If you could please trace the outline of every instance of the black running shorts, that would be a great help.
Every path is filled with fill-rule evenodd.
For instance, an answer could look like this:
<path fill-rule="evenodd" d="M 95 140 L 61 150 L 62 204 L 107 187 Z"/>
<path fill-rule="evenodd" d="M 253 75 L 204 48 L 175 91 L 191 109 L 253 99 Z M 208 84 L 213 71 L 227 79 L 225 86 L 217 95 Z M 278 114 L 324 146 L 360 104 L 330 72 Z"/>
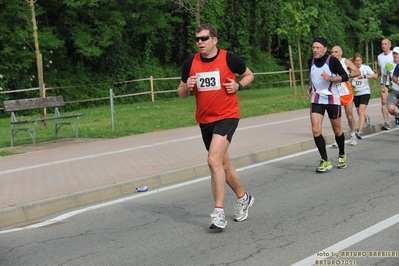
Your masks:
<path fill-rule="evenodd" d="M 355 96 L 353 102 L 354 100 L 355 107 L 359 107 L 360 105 L 361 104 L 368 105 L 370 98 L 370 94 L 365 94 L 363 95 Z"/>
<path fill-rule="evenodd" d="M 213 135 L 216 134 L 223 136 L 227 135 L 227 139 L 230 143 L 231 141 L 234 133 L 238 125 L 239 119 L 233 118 L 228 118 L 230 119 L 225 119 L 217 121 L 212 123 L 206 124 L 200 124 L 201 133 L 202 135 L 203 141 L 207 150 L 209 150 Z"/>
<path fill-rule="evenodd" d="M 341 111 L 341 105 L 323 104 L 318 104 L 312 103 L 310 112 L 313 113 L 318 113 L 324 116 L 326 110 L 327 110 L 328 116 L 331 119 L 335 119 L 340 118 L 342 114 Z"/>

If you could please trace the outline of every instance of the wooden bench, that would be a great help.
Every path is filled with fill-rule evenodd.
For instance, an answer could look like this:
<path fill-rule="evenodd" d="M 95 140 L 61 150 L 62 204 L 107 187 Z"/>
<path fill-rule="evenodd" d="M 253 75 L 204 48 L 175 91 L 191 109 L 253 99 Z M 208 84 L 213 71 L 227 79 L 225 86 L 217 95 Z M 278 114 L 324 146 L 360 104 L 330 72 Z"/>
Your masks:
<path fill-rule="evenodd" d="M 32 137 L 33 146 L 35 146 L 36 138 L 36 134 L 37 122 L 41 122 L 49 120 L 55 120 L 55 140 L 57 140 L 58 130 L 64 125 L 68 125 L 72 127 L 74 131 L 77 139 L 78 137 L 78 133 L 79 117 L 84 115 L 84 113 L 69 114 L 65 115 L 60 115 L 58 108 L 65 105 L 64 101 L 63 96 L 53 96 L 55 97 L 21 99 L 15 100 L 11 100 L 3 101 L 3 107 L 6 112 L 11 112 L 11 148 L 13 145 L 15 136 L 18 132 L 22 131 L 26 131 Z M 44 108 L 54 108 L 54 116 L 48 116 L 50 117 L 43 116 L 38 118 L 23 120 L 18 121 L 16 117 L 15 112 L 19 111 L 37 109 L 42 109 Z M 70 121 L 60 122 L 59 120 L 69 119 L 76 118 L 76 121 Z M 33 124 L 33 126 L 26 126 L 26 124 Z"/>

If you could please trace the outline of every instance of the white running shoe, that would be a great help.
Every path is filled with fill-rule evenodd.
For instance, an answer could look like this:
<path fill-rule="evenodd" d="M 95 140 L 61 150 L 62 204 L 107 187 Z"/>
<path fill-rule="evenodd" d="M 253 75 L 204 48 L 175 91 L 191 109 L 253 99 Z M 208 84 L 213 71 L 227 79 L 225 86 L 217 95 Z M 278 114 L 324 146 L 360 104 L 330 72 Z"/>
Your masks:
<path fill-rule="evenodd" d="M 363 135 L 362 136 L 362 132 L 356 131 L 355 134 L 357 138 L 358 139 L 362 139 Z"/>
<path fill-rule="evenodd" d="M 216 210 L 215 210 L 210 214 L 211 218 L 211 222 L 210 229 L 223 229 L 226 227 L 227 223 L 224 213 L 221 213 Z"/>
<path fill-rule="evenodd" d="M 237 201 L 237 203 L 235 206 L 235 221 L 242 221 L 246 220 L 248 216 L 248 212 L 249 208 L 253 205 L 254 201 L 254 198 L 250 195 L 247 192 L 248 197 L 246 201 L 243 202 Z"/>
<path fill-rule="evenodd" d="M 332 142 L 332 148 L 338 148 L 337 142 L 335 140 L 333 144 Z"/>
<path fill-rule="evenodd" d="M 357 138 L 355 133 L 351 133 L 350 138 L 350 144 L 351 146 L 355 146 L 357 143 Z"/>
<path fill-rule="evenodd" d="M 370 128 L 371 126 L 371 117 L 368 115 L 366 115 L 365 126 L 366 128 Z"/>

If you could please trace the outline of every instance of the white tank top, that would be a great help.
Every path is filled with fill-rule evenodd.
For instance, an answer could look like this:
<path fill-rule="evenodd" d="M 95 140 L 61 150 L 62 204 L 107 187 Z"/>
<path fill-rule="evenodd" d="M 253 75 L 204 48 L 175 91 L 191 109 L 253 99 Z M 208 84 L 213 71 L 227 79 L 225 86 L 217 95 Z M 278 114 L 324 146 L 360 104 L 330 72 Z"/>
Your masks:
<path fill-rule="evenodd" d="M 352 90 L 349 83 L 345 82 L 339 82 L 338 81 L 337 86 L 340 96 L 350 95 Z M 341 64 L 344 69 L 348 75 L 350 74 L 350 70 L 348 68 L 346 64 L 346 58 L 342 58 L 340 61 Z"/>
<path fill-rule="evenodd" d="M 346 58 L 342 58 L 340 62 L 341 62 L 341 64 L 348 75 L 350 74 L 350 70 L 349 72 L 347 65 L 346 64 Z"/>
<path fill-rule="evenodd" d="M 314 57 L 312 60 L 310 73 L 312 84 L 312 88 L 311 103 L 324 104 L 340 105 L 340 96 L 338 91 L 336 82 L 325 81 L 322 77 L 323 72 L 327 73 L 331 76 L 336 75 L 331 72 L 329 65 L 331 55 L 329 55 L 324 65 L 318 68 L 314 63 Z M 327 96 L 316 93 L 317 90 L 326 90 L 331 91 L 332 95 Z"/>

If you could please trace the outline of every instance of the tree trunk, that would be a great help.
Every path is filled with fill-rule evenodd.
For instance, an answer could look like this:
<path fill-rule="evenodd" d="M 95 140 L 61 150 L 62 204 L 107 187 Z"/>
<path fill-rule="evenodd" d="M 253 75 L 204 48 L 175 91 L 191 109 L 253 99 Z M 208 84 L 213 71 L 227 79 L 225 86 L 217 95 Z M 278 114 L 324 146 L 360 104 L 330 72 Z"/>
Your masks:
<path fill-rule="evenodd" d="M 299 36 L 297 37 L 298 47 L 299 64 L 300 72 L 300 79 L 301 83 L 302 95 L 304 95 L 304 82 L 303 73 L 302 62 L 301 51 L 300 42 L 300 38 Z"/>
<path fill-rule="evenodd" d="M 294 91 L 294 95 L 296 98 L 297 94 L 296 84 L 295 73 L 293 60 L 292 53 L 292 49 L 290 44 L 289 46 L 289 51 L 290 61 L 292 72 L 293 73 L 292 76 Z"/>

